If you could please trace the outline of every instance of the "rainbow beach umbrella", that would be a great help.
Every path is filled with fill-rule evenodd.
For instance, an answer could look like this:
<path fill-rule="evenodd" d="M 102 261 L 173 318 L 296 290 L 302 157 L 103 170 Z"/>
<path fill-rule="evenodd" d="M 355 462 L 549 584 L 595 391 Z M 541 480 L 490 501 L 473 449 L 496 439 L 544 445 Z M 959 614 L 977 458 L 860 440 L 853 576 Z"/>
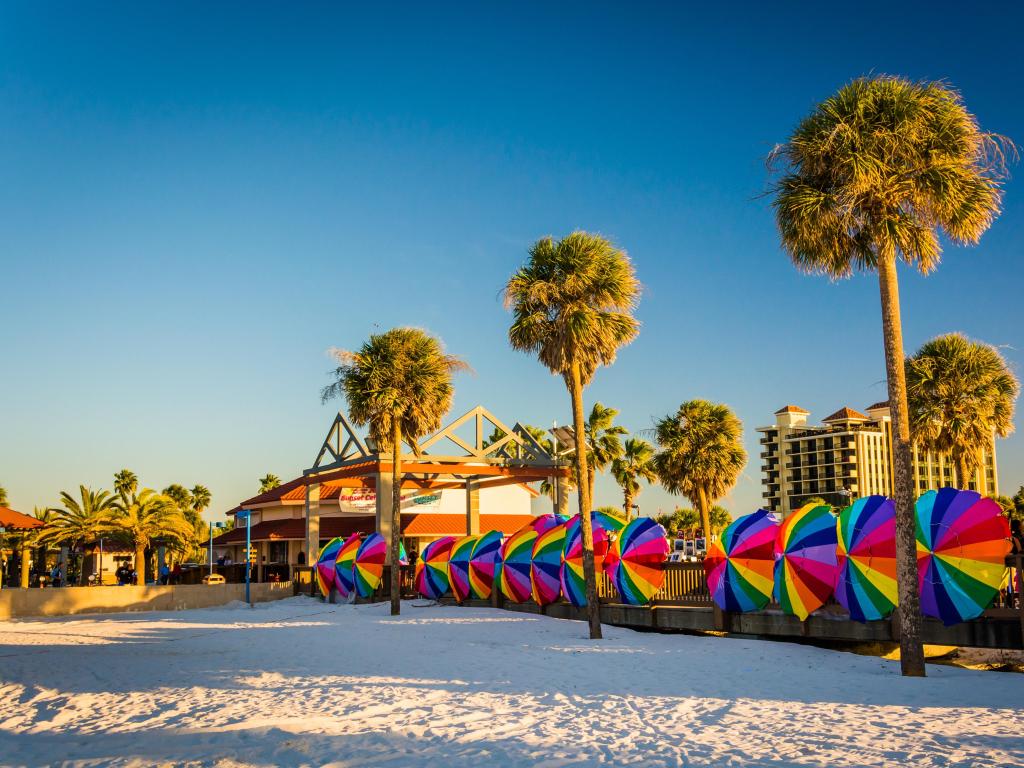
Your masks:
<path fill-rule="evenodd" d="M 486 600 L 490 597 L 501 566 L 501 552 L 504 538 L 504 534 L 500 531 L 492 530 L 482 535 L 474 546 L 470 561 L 469 573 L 471 590 L 475 597 Z"/>
<path fill-rule="evenodd" d="M 369 598 L 380 585 L 387 553 L 387 543 L 381 534 L 375 532 L 368 536 L 361 544 L 357 552 L 354 562 L 354 583 L 356 594 L 362 598 Z"/>
<path fill-rule="evenodd" d="M 565 524 L 561 523 L 544 531 L 537 536 L 533 546 L 531 568 L 531 595 L 534 601 L 542 606 L 555 602 L 559 598 L 561 591 L 560 576 L 566 532 Z"/>
<path fill-rule="evenodd" d="M 353 571 L 356 555 L 362 542 L 362 533 L 354 533 L 346 539 L 337 554 L 335 561 L 335 586 L 342 597 L 346 597 L 354 591 L 354 575 Z"/>
<path fill-rule="evenodd" d="M 454 596 L 458 602 L 462 602 L 470 597 L 472 593 L 470 582 L 470 562 L 473 550 L 480 537 L 476 535 L 457 538 L 450 551 L 448 563 L 448 578 Z"/>
<path fill-rule="evenodd" d="M 837 532 L 836 519 L 829 506 L 808 504 L 788 516 L 779 527 L 776 540 L 774 575 L 774 595 L 784 611 L 804 621 L 810 613 L 822 606 L 833 593 L 838 569 L 837 554 Z"/>
<path fill-rule="evenodd" d="M 978 617 L 991 604 L 1006 576 L 1005 560 L 1011 549 L 1009 525 L 998 503 L 975 492 L 944 488 L 925 492 L 916 503 L 916 532 L 919 585 L 922 613 L 939 619 L 947 626 Z"/>
<path fill-rule="evenodd" d="M 566 524 L 566 534 L 560 578 L 562 594 L 573 606 L 580 607 L 586 604 L 581 518 L 577 513 Z M 601 571 L 611 543 L 611 538 L 626 525 L 626 521 L 620 517 L 603 512 L 595 511 L 591 513 L 593 531 L 593 544 L 595 567 L 595 572 Z"/>
<path fill-rule="evenodd" d="M 743 612 L 763 609 L 770 600 L 773 588 L 774 554 L 778 523 L 774 515 L 764 509 L 734 520 L 710 547 L 703 563 L 709 590 L 714 601 L 724 611 Z"/>
<path fill-rule="evenodd" d="M 523 528 L 528 527 L 534 530 L 538 535 L 558 525 L 564 524 L 568 518 L 558 514 L 549 513 L 537 516 Z"/>
<path fill-rule="evenodd" d="M 344 539 L 339 536 L 330 540 L 320 551 L 317 557 L 315 570 L 318 586 L 323 597 L 328 598 L 331 590 L 335 585 L 335 568 L 334 563 L 338 552 L 344 543 Z"/>
<path fill-rule="evenodd" d="M 851 619 L 861 622 L 883 619 L 891 614 L 898 601 L 896 574 L 895 505 L 891 499 L 878 495 L 859 498 L 841 511 L 837 521 L 837 571 L 835 597 L 849 612 Z"/>
<path fill-rule="evenodd" d="M 504 541 L 501 550 L 501 565 L 499 581 L 502 594 L 509 600 L 515 603 L 523 603 L 530 599 L 532 594 L 531 572 L 533 547 L 538 535 L 534 528 L 528 525 Z"/>
<path fill-rule="evenodd" d="M 604 562 L 604 570 L 611 580 L 623 602 L 635 605 L 645 604 L 651 600 L 664 583 L 664 563 L 670 550 L 664 527 L 647 517 L 640 517 L 627 524 L 614 540 Z"/>
<path fill-rule="evenodd" d="M 451 548 L 456 541 L 455 537 L 447 536 L 426 545 L 416 566 L 415 577 L 415 588 L 420 595 L 427 599 L 436 600 L 442 596 L 449 588 L 448 573 L 448 559 Z"/>

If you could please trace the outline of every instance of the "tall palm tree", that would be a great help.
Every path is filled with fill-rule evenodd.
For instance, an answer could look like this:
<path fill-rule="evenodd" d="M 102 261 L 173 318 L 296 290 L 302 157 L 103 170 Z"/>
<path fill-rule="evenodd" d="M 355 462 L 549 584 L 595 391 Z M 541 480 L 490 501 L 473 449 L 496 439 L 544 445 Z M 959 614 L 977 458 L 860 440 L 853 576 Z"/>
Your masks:
<path fill-rule="evenodd" d="M 934 338 L 923 345 L 906 363 L 907 390 L 911 435 L 924 447 L 949 454 L 955 464 L 960 488 L 967 489 L 985 450 L 991 449 L 994 437 L 1005 437 L 1013 431 L 1014 404 L 1020 390 L 1019 382 L 998 350 L 989 345 L 971 340 L 958 332 Z"/>
<path fill-rule="evenodd" d="M 632 314 L 639 297 L 640 287 L 629 257 L 603 237 L 583 232 L 574 232 L 558 242 L 549 237 L 537 241 L 531 248 L 528 262 L 511 277 L 505 288 L 505 304 L 513 313 L 513 322 L 509 330 L 509 342 L 514 349 L 535 354 L 551 372 L 562 376 L 569 392 L 572 405 L 574 430 L 578 441 L 586 435 L 583 398 L 584 387 L 591 381 L 598 367 L 614 362 L 618 349 L 632 341 L 638 333 L 639 324 Z M 602 637 L 594 567 L 588 458 L 586 450 L 576 450 L 575 457 L 581 529 L 590 638 Z"/>
<path fill-rule="evenodd" d="M 113 520 L 120 531 L 135 548 L 135 566 L 140 586 L 145 583 L 146 561 L 146 551 L 154 541 L 159 539 L 183 549 L 189 547 L 195 539 L 195 533 L 192 525 L 184 516 L 175 502 L 171 499 L 150 489 L 143 489 L 140 493 L 121 497 L 114 503 L 115 516 Z"/>
<path fill-rule="evenodd" d="M 631 519 L 634 499 L 639 495 L 641 489 L 640 480 L 654 482 L 657 478 L 653 464 L 654 450 L 652 445 L 645 440 L 638 438 L 630 438 L 625 441 L 624 448 L 621 455 L 612 461 L 612 473 L 618 483 L 623 490 L 623 506 L 627 520 Z"/>
<path fill-rule="evenodd" d="M 117 495 L 125 499 L 135 495 L 138 487 L 138 479 L 136 473 L 126 468 L 115 474 L 114 479 L 114 490 Z"/>
<path fill-rule="evenodd" d="M 264 477 L 259 479 L 260 485 L 259 493 L 262 494 L 281 486 L 281 481 L 279 477 L 271 473 L 267 473 Z"/>
<path fill-rule="evenodd" d="M 585 424 L 585 432 L 588 455 L 588 489 L 593 505 L 595 477 L 597 473 L 602 472 L 617 458 L 622 455 L 623 448 L 620 437 L 628 433 L 624 427 L 614 424 L 614 419 L 620 413 L 617 409 L 603 406 L 600 402 L 595 402 Z"/>
<path fill-rule="evenodd" d="M 339 365 L 334 372 L 335 382 L 321 390 L 323 401 L 342 394 L 347 399 L 349 415 L 356 426 L 369 425 L 370 436 L 382 450 L 392 450 L 392 504 L 390 549 L 391 577 L 391 615 L 400 615 L 400 570 L 398 566 L 401 536 L 401 447 L 404 440 L 417 452 L 418 439 L 439 428 L 443 417 L 451 407 L 454 392 L 452 373 L 468 368 L 458 357 L 446 354 L 438 339 L 417 328 L 396 328 L 373 336 L 356 352 L 335 350 Z"/>
<path fill-rule="evenodd" d="M 86 570 L 84 566 L 84 546 L 118 530 L 113 521 L 113 496 L 107 491 L 94 491 L 81 484 L 80 489 L 80 498 L 76 499 L 65 491 L 60 494 L 62 508 L 52 508 L 53 516 L 47 527 L 41 530 L 38 541 L 45 545 L 51 544 L 66 545 L 83 548 L 83 559 L 79 574 L 79 584 L 84 585 L 86 577 Z"/>
<path fill-rule="evenodd" d="M 693 503 L 699 513 L 706 546 L 710 546 L 714 532 L 711 520 L 711 514 L 714 503 L 725 495 L 735 484 L 746 463 L 747 457 L 742 444 L 742 423 L 726 405 L 713 403 L 703 400 L 691 400 L 681 404 L 677 412 L 658 421 L 655 426 L 656 437 L 661 449 L 654 458 L 654 468 L 660 482 L 669 493 L 684 495 Z"/>
<path fill-rule="evenodd" d="M 944 83 L 913 83 L 901 78 L 882 76 L 854 80 L 825 101 L 800 123 L 787 143 L 775 148 L 768 162 L 779 174 L 773 188 L 773 203 L 783 246 L 799 269 L 838 278 L 860 271 L 877 271 L 881 298 L 883 337 L 893 433 L 894 482 L 897 522 L 897 568 L 901 630 L 901 667 L 904 675 L 925 675 L 917 578 L 914 518 L 914 484 L 896 264 L 900 259 L 925 275 L 939 266 L 942 234 L 957 244 L 976 244 L 1000 211 L 1006 152 L 1013 145 L 1000 137 L 982 131 L 957 92 Z"/>

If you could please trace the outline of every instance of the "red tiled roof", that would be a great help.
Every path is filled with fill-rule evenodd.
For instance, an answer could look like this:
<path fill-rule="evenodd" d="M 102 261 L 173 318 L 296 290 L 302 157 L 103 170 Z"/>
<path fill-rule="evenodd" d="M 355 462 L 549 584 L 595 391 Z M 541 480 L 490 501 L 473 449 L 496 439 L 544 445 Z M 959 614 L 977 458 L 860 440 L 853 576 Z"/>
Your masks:
<path fill-rule="evenodd" d="M 775 414 L 776 415 L 784 413 L 796 413 L 809 414 L 810 412 L 799 407 L 794 405 L 787 405 L 782 408 L 776 411 Z"/>
<path fill-rule="evenodd" d="M 16 511 L 4 506 L 0 506 L 0 526 L 10 530 L 28 530 L 38 528 L 43 526 L 42 522 L 35 518 Z"/>
<path fill-rule="evenodd" d="M 402 528 L 404 534 L 410 536 L 426 536 L 465 535 L 466 517 L 460 514 L 421 513 L 403 513 Z M 250 533 L 251 541 L 286 540 L 304 540 L 306 523 L 303 517 L 260 522 L 253 526 Z M 374 515 L 320 517 L 320 539 L 326 539 L 350 535 L 357 532 L 369 533 L 376 529 L 376 519 Z M 480 514 L 480 527 L 482 531 L 497 530 L 507 534 L 515 533 L 534 518 L 530 515 L 500 514 Z M 217 546 L 244 544 L 246 537 L 245 527 L 241 526 L 214 538 L 213 543 Z"/>
<path fill-rule="evenodd" d="M 827 423 L 832 421 L 861 420 L 865 421 L 869 420 L 868 417 L 848 407 L 845 406 L 823 420 L 823 423 Z"/>
<path fill-rule="evenodd" d="M 889 401 L 888 400 L 884 401 L 880 401 L 871 405 L 866 409 L 869 411 L 884 408 L 889 408 Z"/>

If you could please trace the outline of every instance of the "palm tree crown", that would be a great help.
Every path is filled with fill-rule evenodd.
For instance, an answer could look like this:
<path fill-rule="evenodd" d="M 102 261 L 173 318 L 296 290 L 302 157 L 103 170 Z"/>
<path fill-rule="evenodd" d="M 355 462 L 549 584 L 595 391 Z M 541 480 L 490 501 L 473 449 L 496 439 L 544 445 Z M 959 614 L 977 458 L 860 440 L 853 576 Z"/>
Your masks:
<path fill-rule="evenodd" d="M 633 502 L 641 490 L 640 480 L 652 482 L 657 479 L 653 464 L 654 450 L 651 444 L 641 438 L 631 438 L 626 440 L 621 455 L 612 461 L 612 473 L 618 483 L 623 490 L 624 498 L 624 510 L 628 520 L 632 515 Z"/>
<path fill-rule="evenodd" d="M 603 471 L 617 458 L 622 455 L 623 448 L 620 437 L 629 433 L 624 427 L 614 424 L 614 419 L 620 413 L 617 409 L 603 406 L 600 402 L 595 402 L 585 424 L 585 437 L 587 448 L 587 459 L 589 476 L 589 486 L 592 498 L 595 474 Z"/>
<path fill-rule="evenodd" d="M 6 506 L 9 502 L 8 499 L 8 495 L 6 489 L 2 486 L 0 486 L 0 505 Z"/>
<path fill-rule="evenodd" d="M 681 404 L 677 412 L 658 421 L 655 428 L 657 440 L 661 448 L 654 459 L 654 468 L 660 482 L 669 493 L 685 495 L 697 508 L 701 516 L 702 526 L 709 545 L 713 531 L 710 518 L 713 503 L 724 496 L 736 482 L 746 463 L 746 453 L 742 445 L 742 423 L 727 406 L 702 400 L 692 400 Z"/>
<path fill-rule="evenodd" d="M 210 505 L 212 498 L 211 493 L 207 487 L 198 484 L 190 490 L 191 506 L 193 510 L 197 515 L 201 515 Z"/>
<path fill-rule="evenodd" d="M 114 475 L 114 489 L 115 493 L 123 498 L 127 498 L 134 495 L 137 491 L 138 485 L 138 479 L 136 474 L 129 469 L 125 468 Z"/>
<path fill-rule="evenodd" d="M 775 149 L 769 161 L 782 171 L 774 189 L 774 207 L 784 247 L 799 268 L 840 278 L 858 270 L 876 270 L 880 258 L 897 256 L 926 274 L 937 266 L 941 256 L 939 229 L 955 244 L 976 244 L 1000 210 L 1005 153 L 1014 147 L 1002 137 L 983 132 L 954 89 L 943 83 L 913 83 L 901 78 L 881 77 L 856 79 L 819 105 L 812 114 L 801 122 L 787 143 Z"/>
<path fill-rule="evenodd" d="M 94 491 L 82 485 L 78 500 L 65 491 L 60 494 L 62 508 L 53 508 L 53 516 L 48 525 L 42 529 L 38 535 L 37 541 L 43 545 L 56 544 L 78 547 L 91 543 L 104 536 L 116 533 L 118 529 L 113 520 L 113 497 L 109 491 Z M 83 566 L 79 574 L 79 583 L 85 584 L 86 570 Z"/>
<path fill-rule="evenodd" d="M 260 484 L 260 488 L 259 493 L 262 494 L 281 486 L 281 480 L 276 474 L 269 473 L 259 480 Z"/>
<path fill-rule="evenodd" d="M 927 341 L 906 363 L 907 385 L 911 433 L 923 446 L 938 451 L 949 452 L 957 467 L 959 486 L 966 489 L 981 459 L 982 451 L 991 447 L 993 437 L 1005 437 L 1012 432 L 1015 401 L 1020 391 L 1019 382 L 1000 353 L 992 346 L 971 340 L 958 332 Z"/>

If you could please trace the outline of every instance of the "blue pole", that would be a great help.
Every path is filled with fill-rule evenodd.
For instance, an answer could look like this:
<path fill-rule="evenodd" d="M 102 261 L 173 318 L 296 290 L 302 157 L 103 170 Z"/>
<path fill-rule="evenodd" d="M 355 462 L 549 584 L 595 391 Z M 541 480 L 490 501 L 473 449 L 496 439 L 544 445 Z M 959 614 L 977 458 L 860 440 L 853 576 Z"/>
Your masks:
<path fill-rule="evenodd" d="M 247 514 L 246 519 L 247 523 L 246 528 L 246 558 L 247 562 L 246 573 L 246 601 L 251 607 L 250 592 L 251 553 L 251 514 Z"/>

